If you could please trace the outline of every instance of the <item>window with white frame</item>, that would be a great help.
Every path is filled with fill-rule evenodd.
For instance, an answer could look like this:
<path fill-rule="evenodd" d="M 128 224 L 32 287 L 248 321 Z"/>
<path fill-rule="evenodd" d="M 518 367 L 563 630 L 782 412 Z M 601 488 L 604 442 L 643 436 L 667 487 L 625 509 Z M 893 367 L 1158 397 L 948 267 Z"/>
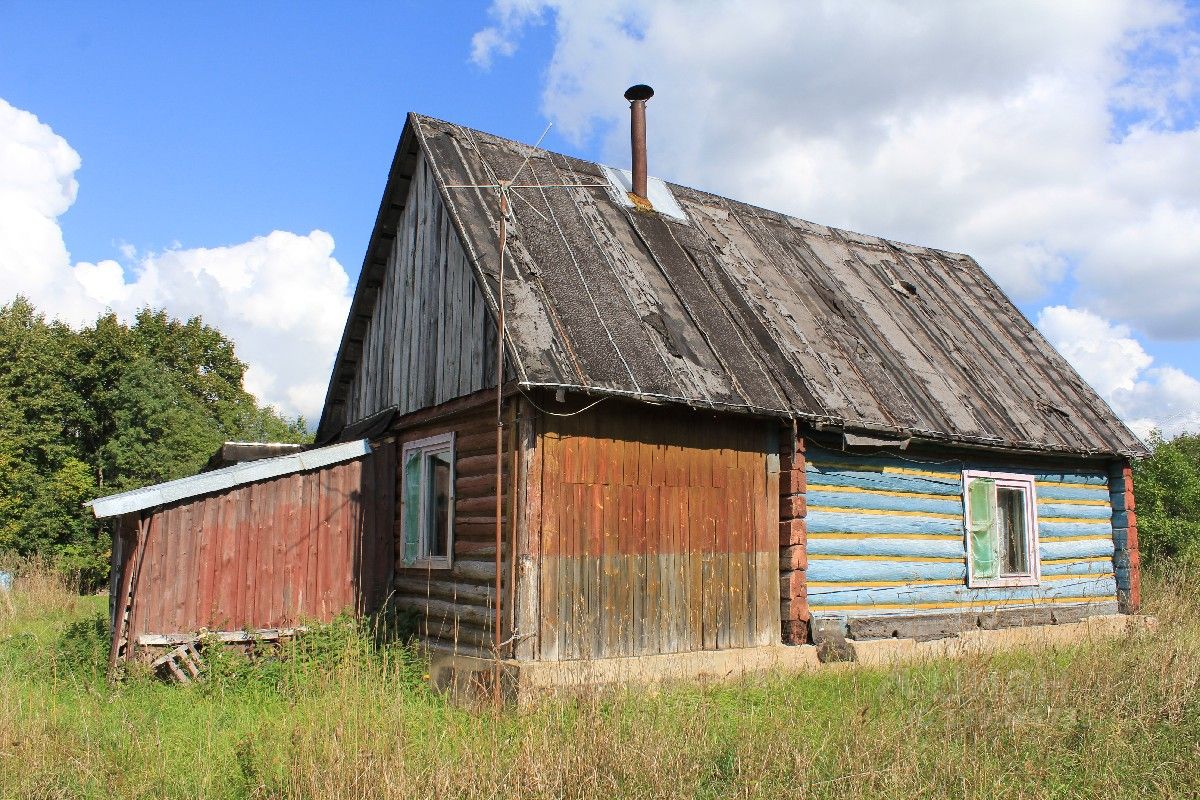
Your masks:
<path fill-rule="evenodd" d="M 1040 582 L 1040 565 L 1037 524 L 1035 479 L 1032 475 L 967 470 L 963 474 L 968 572 L 968 586 L 975 588 L 1004 587 L 1035 585 Z"/>
<path fill-rule="evenodd" d="M 453 432 L 405 443 L 402 449 L 401 503 L 402 513 L 403 559 L 405 565 L 435 568 L 449 568 L 452 562 L 454 509 L 454 436 Z"/>

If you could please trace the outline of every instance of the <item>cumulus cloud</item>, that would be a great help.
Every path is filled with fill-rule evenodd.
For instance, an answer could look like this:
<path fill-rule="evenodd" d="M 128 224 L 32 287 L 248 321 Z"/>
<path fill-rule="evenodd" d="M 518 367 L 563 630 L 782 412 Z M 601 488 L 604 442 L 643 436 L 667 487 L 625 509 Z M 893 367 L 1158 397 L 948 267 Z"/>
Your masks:
<path fill-rule="evenodd" d="M 1057 305 L 1042 309 L 1036 324 L 1051 342 L 1143 440 L 1156 427 L 1168 436 L 1184 432 L 1200 432 L 1200 382 L 1177 368 L 1166 366 L 1153 366 L 1154 360 L 1134 337 L 1128 326 L 1114 323 L 1088 310 Z"/>
<path fill-rule="evenodd" d="M 954 4 L 877 0 L 868 3 L 708 0 L 493 0 L 491 25 L 475 37 L 475 61 L 482 65 L 516 50 L 528 25 L 553 23 L 556 46 L 544 80 L 543 109 L 577 143 L 598 139 L 606 160 L 621 166 L 628 162 L 626 85 L 647 81 L 658 91 L 649 108 L 650 172 L 824 223 L 973 254 L 1013 297 L 1029 304 L 1056 294 L 1096 313 L 1048 309 L 1042 321 L 1101 392 L 1144 432 L 1157 402 L 1168 420 L 1195 408 L 1194 379 L 1169 367 L 1154 366 L 1127 326 L 1153 338 L 1200 339 L 1200 11 L 1178 0 L 991 0 Z"/>
<path fill-rule="evenodd" d="M 1194 111 L 1200 104 L 1200 46 L 1194 9 L 1170 0 L 1000 0 L 963 4 L 891 2 L 860 4 L 763 0 L 755 3 L 671 0 L 494 0 L 493 23 L 475 38 L 475 60 L 482 65 L 517 48 L 524 26 L 553 18 L 557 39 L 544 90 L 544 109 L 563 131 L 579 140 L 600 135 L 608 161 L 628 161 L 622 88 L 636 81 L 656 86 L 649 129 L 651 172 L 825 223 L 971 253 L 1020 300 L 1035 300 L 1073 273 L 1079 302 L 1158 337 L 1200 337 L 1200 163 L 1200 136 Z"/>
<path fill-rule="evenodd" d="M 70 145 L 37 117 L 0 99 L 0 278 L 5 302 L 22 293 L 48 314 L 78 326 L 91 321 L 108 308 L 127 320 L 142 307 L 163 308 L 180 319 L 198 315 L 234 340 L 239 355 L 248 365 L 246 387 L 262 400 L 289 414 L 319 415 L 330 368 L 349 305 L 349 276 L 333 255 L 334 240 L 327 232 L 316 230 L 304 235 L 279 230 L 230 246 L 185 249 L 176 246 L 160 252 L 139 253 L 127 244 L 118 248 L 121 261 L 72 262 L 57 219 L 74 203 L 78 186 L 74 176 L 82 161 Z"/>

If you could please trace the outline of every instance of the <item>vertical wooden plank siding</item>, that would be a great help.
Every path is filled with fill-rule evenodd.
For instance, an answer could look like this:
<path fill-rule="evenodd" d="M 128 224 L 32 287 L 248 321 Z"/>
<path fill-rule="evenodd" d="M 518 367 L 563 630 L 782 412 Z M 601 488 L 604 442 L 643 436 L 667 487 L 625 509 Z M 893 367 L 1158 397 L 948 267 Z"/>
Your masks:
<path fill-rule="evenodd" d="M 363 336 L 361 357 L 343 405 L 333 412 L 340 416 L 336 429 L 362 419 L 394 405 L 401 415 L 423 409 L 494 386 L 495 328 L 468 261 L 440 197 L 423 152 L 418 154 L 412 183 L 404 209 Z"/>
<path fill-rule="evenodd" d="M 134 643 L 139 635 L 196 633 L 201 629 L 230 631 L 289 626 L 308 620 L 328 620 L 343 610 L 370 612 L 377 609 L 386 597 L 391 570 L 394 505 L 395 445 L 385 441 L 366 457 L 312 471 L 283 476 L 199 497 L 147 512 L 146 534 L 138 540 L 136 514 L 123 518 L 115 528 L 126 536 L 121 580 L 126 587 L 141 558 L 141 573 L 134 587 L 128 639 Z M 116 619 L 124 613 L 118 602 Z"/>
<path fill-rule="evenodd" d="M 494 642 L 495 584 L 495 394 L 481 391 L 476 399 L 437 421 L 405 427 L 404 419 L 397 421 L 396 465 L 391 478 L 396 486 L 394 528 L 394 541 L 402 542 L 403 503 L 401 451 L 405 442 L 454 431 L 455 435 L 455 503 L 451 567 L 441 569 L 405 566 L 401 550 L 395 552 L 393 598 L 398 608 L 415 610 L 419 616 L 419 633 L 424 643 L 433 649 L 461 654 L 491 656 Z M 513 477 L 510 472 L 512 437 L 506 437 L 502 487 L 503 516 L 502 571 L 502 641 L 509 638 L 512 618 L 509 605 L 512 597 L 510 551 L 511 536 L 509 500 Z"/>
<path fill-rule="evenodd" d="M 744 647 L 779 642 L 778 466 L 772 425 L 759 421 L 613 404 L 599 411 L 571 417 L 543 417 L 539 448 L 540 537 L 537 652 L 545 660 L 586 659 Z"/>
<path fill-rule="evenodd" d="M 1113 572 L 1114 536 L 1108 477 L 1101 470 L 1045 468 L 1020 464 L 976 463 L 932 456 L 926 458 L 866 457 L 820 449 L 809 443 L 806 454 L 805 532 L 807 563 L 807 601 L 812 617 L 902 614 L 937 611 L 988 611 L 1010 608 L 1114 603 L 1117 589 Z M 968 589 L 962 494 L 962 469 L 981 469 L 1035 475 L 1042 580 L 1040 585 L 997 589 Z"/>

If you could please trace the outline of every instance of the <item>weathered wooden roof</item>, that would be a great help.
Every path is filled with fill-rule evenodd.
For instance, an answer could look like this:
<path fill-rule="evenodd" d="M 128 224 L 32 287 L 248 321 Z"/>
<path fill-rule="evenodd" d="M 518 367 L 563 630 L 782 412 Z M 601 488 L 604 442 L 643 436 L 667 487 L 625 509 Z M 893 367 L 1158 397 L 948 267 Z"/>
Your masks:
<path fill-rule="evenodd" d="M 972 258 L 831 228 L 682 186 L 666 185 L 688 220 L 630 208 L 610 185 L 602 166 L 422 116 L 410 115 L 388 186 L 402 192 L 405 148 L 422 147 L 494 314 L 497 265 L 497 202 L 494 190 L 455 187 L 518 177 L 514 184 L 594 184 L 585 188 L 517 188 L 509 225 L 506 301 L 508 351 L 522 385 L 573 390 L 757 414 L 791 417 L 822 427 L 970 445 L 1083 454 L 1141 455 L 1145 447 L 1028 321 Z M 403 205 L 403 197 L 385 195 L 380 214 Z M 357 297 L 350 321 L 371 312 Z M 338 363 L 350 355 L 345 339 Z"/>

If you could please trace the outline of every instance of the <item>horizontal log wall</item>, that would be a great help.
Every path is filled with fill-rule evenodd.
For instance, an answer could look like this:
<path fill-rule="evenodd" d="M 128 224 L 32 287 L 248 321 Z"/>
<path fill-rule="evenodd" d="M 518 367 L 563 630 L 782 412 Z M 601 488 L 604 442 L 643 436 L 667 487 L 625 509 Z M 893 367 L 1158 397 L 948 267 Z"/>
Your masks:
<path fill-rule="evenodd" d="M 136 515 L 125 515 L 118 529 L 125 534 L 122 580 L 132 583 L 132 603 L 128 639 L 134 643 L 139 635 L 195 633 L 201 629 L 217 631 L 288 627 L 310 620 L 328 620 L 342 611 L 372 613 L 385 598 L 391 566 L 395 448 L 385 442 L 364 458 L 271 479 L 203 496 L 148 512 L 138 539 Z M 115 618 L 119 620 L 123 609 L 116 609 Z"/>
<path fill-rule="evenodd" d="M 396 453 L 402 453 L 403 443 L 451 431 L 455 432 L 455 507 L 452 567 L 448 569 L 404 566 L 401 522 L 403 514 L 402 470 L 398 456 L 395 480 L 398 486 L 394 531 L 395 563 L 394 602 L 401 608 L 416 610 L 420 616 L 419 635 L 431 648 L 468 655 L 491 655 L 495 628 L 495 461 L 496 427 L 495 395 L 491 391 L 477 394 L 476 402 L 436 421 L 405 427 L 401 419 Z M 508 528 L 507 499 L 510 482 L 511 443 L 506 437 L 503 464 L 505 478 L 502 495 L 505 538 L 501 554 L 504 561 L 502 591 L 508 592 Z M 507 639 L 508 609 L 505 613 L 503 637 Z"/>
<path fill-rule="evenodd" d="M 363 339 L 362 354 L 342 412 L 341 425 L 350 424 L 394 405 L 404 414 L 435 405 L 495 385 L 495 327 L 422 153 L 418 158 L 406 208 L 400 219 L 389 259 Z"/>
<path fill-rule="evenodd" d="M 1112 562 L 1114 546 L 1108 478 L 1102 471 L 1064 471 L 995 464 L 923 463 L 898 458 L 862 457 L 820 450 L 810 445 L 807 450 L 807 597 L 813 618 L 946 611 L 992 611 L 1011 607 L 1076 604 L 1113 606 L 1117 594 Z M 1042 580 L 1040 586 L 996 589 L 971 589 L 966 586 L 967 570 L 961 470 L 980 469 L 1036 475 Z"/>
<path fill-rule="evenodd" d="M 543 417 L 540 452 L 534 462 L 540 464 L 540 497 L 530 503 L 540 510 L 540 530 L 529 534 L 538 541 L 540 560 L 537 606 L 540 623 L 536 633 L 540 658 L 548 660 L 586 659 L 746 647 L 777 643 L 780 636 L 778 446 L 773 426 L 759 421 L 613 404 L 573 417 Z"/>

